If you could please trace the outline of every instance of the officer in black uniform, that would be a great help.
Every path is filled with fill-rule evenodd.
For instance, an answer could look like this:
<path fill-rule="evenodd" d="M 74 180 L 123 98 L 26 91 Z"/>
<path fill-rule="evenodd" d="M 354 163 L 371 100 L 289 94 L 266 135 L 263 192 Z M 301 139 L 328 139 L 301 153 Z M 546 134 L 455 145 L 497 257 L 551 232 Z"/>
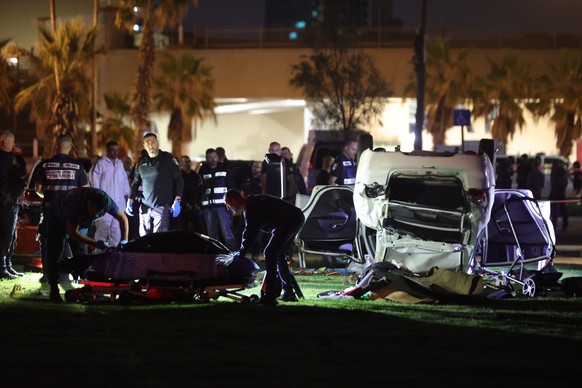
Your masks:
<path fill-rule="evenodd" d="M 211 148 L 206 150 L 206 162 L 200 168 L 199 173 L 203 180 L 204 192 L 201 203 L 207 230 L 209 236 L 215 239 L 219 239 L 219 230 L 223 238 L 222 240 L 231 251 L 236 249 L 237 245 L 231 226 L 231 219 L 225 205 L 224 196 L 228 189 L 233 189 L 235 184 L 233 172 L 227 166 L 220 162 L 215 149 Z"/>
<path fill-rule="evenodd" d="M 89 185 L 88 178 L 81 161 L 68 155 L 72 148 L 72 138 L 68 135 L 62 135 L 57 138 L 55 148 L 55 155 L 51 158 L 42 162 L 37 174 L 34 178 L 35 184 L 35 189 L 39 196 L 43 197 L 42 212 L 42 218 L 38 228 L 39 240 L 41 251 L 41 258 L 43 266 L 43 277 L 40 279 L 41 283 L 48 281 L 47 264 L 46 258 L 47 254 L 47 228 L 44 216 L 49 205 L 59 196 L 64 194 L 70 189 Z M 68 274 L 62 273 L 62 283 L 68 282 L 69 278 Z M 70 256 L 70 250 L 67 244 L 63 256 Z"/>
<path fill-rule="evenodd" d="M 271 155 L 275 154 L 280 159 L 280 163 L 269 164 L 266 159 L 262 161 L 261 180 L 262 193 L 271 195 L 282 198 L 288 198 L 289 193 L 295 193 L 295 182 L 293 174 L 293 167 L 291 162 L 282 156 L 280 143 L 276 142 L 271 142 L 268 149 L 268 153 Z M 281 192 L 281 174 L 285 180 L 284 188 L 285 192 Z"/>
<path fill-rule="evenodd" d="M 24 183 L 23 179 L 26 174 L 26 164 L 19 147 L 15 146 L 15 135 L 6 129 L 0 132 L 0 279 L 12 279 L 23 274 L 13 270 L 10 251 L 15 233 L 17 221 L 18 205 L 18 200 L 24 189 Z"/>
<path fill-rule="evenodd" d="M 126 214 L 133 217 L 133 202 L 139 194 L 139 189 L 141 185 L 143 198 L 140 209 L 140 236 L 169 230 L 171 212 L 174 217 L 178 217 L 181 209 L 180 202 L 183 191 L 184 184 L 178 161 L 169 153 L 160 150 L 157 135 L 148 131 L 144 136 L 144 148 L 147 152 L 147 156 L 142 156 L 138 161 L 135 168 L 135 176 L 132 184 L 130 197 L 126 206 Z"/>
<path fill-rule="evenodd" d="M 303 212 L 295 206 L 279 198 L 268 195 L 251 195 L 245 198 L 237 190 L 229 190 L 225 196 L 226 205 L 233 212 L 243 211 L 245 226 L 242 236 L 240 251 L 240 256 L 245 257 L 251 250 L 252 245 L 261 231 L 270 233 L 271 237 L 264 251 L 266 269 L 265 282 L 265 290 L 260 302 L 269 305 L 275 305 L 280 292 L 277 274 L 279 275 L 283 292 L 280 298 L 284 301 L 297 301 L 294 291 L 293 278 L 287 262 L 287 253 L 290 245 L 305 221 Z"/>

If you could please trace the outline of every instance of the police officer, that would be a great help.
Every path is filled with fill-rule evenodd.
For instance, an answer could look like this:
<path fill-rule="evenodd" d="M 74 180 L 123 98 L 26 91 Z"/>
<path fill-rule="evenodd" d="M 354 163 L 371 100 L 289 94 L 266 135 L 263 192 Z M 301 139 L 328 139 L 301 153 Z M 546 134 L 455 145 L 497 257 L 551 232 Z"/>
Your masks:
<path fill-rule="evenodd" d="M 277 155 L 282 160 L 280 164 L 269 165 L 266 159 L 262 161 L 261 180 L 262 193 L 271 195 L 282 198 L 288 198 L 288 195 L 295 192 L 295 180 L 293 174 L 293 167 L 290 160 L 288 160 L 282 156 L 280 143 L 274 141 L 269 144 L 268 153 Z M 285 192 L 281 192 L 281 174 L 284 177 L 286 185 Z"/>
<path fill-rule="evenodd" d="M 193 230 L 199 232 L 203 232 L 201 225 L 202 224 L 199 211 L 203 187 L 202 179 L 198 173 L 192 169 L 192 163 L 190 159 L 186 154 L 180 157 L 180 168 L 184 184 L 184 189 L 181 204 L 183 210 L 181 211 L 180 220 L 182 230 Z"/>
<path fill-rule="evenodd" d="M 21 149 L 15 145 L 15 135 L 6 129 L 0 132 L 0 279 L 13 279 L 17 276 L 23 275 L 13 269 L 11 259 L 11 248 L 17 224 L 18 200 L 24 189 L 24 183 L 23 179 L 26 174 L 26 163 L 22 155 Z"/>
<path fill-rule="evenodd" d="M 58 285 L 58 260 L 64 247 L 64 241 L 67 239 L 74 258 L 87 254 L 87 245 L 103 250 L 108 248 L 107 242 L 100 240 L 95 240 L 82 233 L 81 230 L 92 226 L 95 220 L 107 213 L 114 217 L 120 225 L 122 239 L 120 245 L 127 243 L 128 233 L 128 221 L 125 215 L 112 198 L 103 191 L 99 189 L 88 187 L 82 187 L 70 190 L 54 199 L 46 210 L 45 215 L 47 242 L 47 253 L 48 275 L 50 287 L 50 300 L 54 302 L 61 302 Z"/>
<path fill-rule="evenodd" d="M 305 221 L 303 212 L 295 206 L 279 198 L 268 195 L 251 195 L 245 198 L 237 190 L 229 190 L 225 196 L 226 205 L 233 212 L 243 211 L 245 225 L 240 248 L 240 256 L 244 257 L 250 252 L 252 245 L 261 230 L 272 234 L 266 246 L 264 252 L 266 269 L 265 282 L 265 291 L 261 298 L 260 302 L 267 305 L 277 305 L 276 299 L 279 295 L 279 283 L 277 277 L 278 272 L 283 292 L 280 298 L 284 301 L 297 301 L 294 291 L 293 277 L 290 271 L 286 256 L 290 245 Z"/>
<path fill-rule="evenodd" d="M 139 232 L 140 236 L 169 230 L 170 218 L 170 210 L 174 218 L 178 216 L 181 210 L 180 203 L 184 185 L 178 161 L 169 153 L 160 150 L 157 135 L 148 131 L 143 138 L 143 145 L 148 154 L 139 159 L 135 168 L 135 176 L 132 184 L 130 197 L 127 202 L 126 212 L 129 216 L 133 216 L 133 201 L 137 196 L 141 185 L 143 198 L 140 209 L 140 223 Z"/>
<path fill-rule="evenodd" d="M 47 281 L 47 264 L 46 259 L 47 253 L 46 224 L 44 219 L 44 215 L 49 205 L 59 196 L 74 188 L 88 186 L 88 178 L 81 161 L 69 155 L 72 148 L 72 138 L 68 135 L 62 135 L 57 138 L 55 146 L 55 155 L 51 158 L 43 162 L 37 174 L 34 178 L 35 184 L 35 189 L 39 196 L 43 197 L 42 212 L 42 218 L 38 228 L 39 239 L 41 250 L 41 258 L 43 266 L 43 277 L 39 280 L 43 283 Z M 69 274 L 62 274 L 62 282 L 69 282 Z M 64 256 L 67 256 L 68 250 L 67 246 Z"/>
<path fill-rule="evenodd" d="M 225 206 L 224 196 L 227 190 L 234 188 L 234 177 L 230 169 L 222 163 L 219 163 L 219 159 L 215 149 L 211 148 L 206 150 L 206 163 L 201 166 L 199 173 L 203 180 L 204 192 L 201 203 L 207 230 L 209 236 L 215 239 L 219 239 L 219 228 L 225 244 L 231 251 L 236 249 L 237 245 L 230 224 L 231 221 L 230 216 Z"/>
<path fill-rule="evenodd" d="M 329 179 L 329 185 L 336 185 L 354 186 L 356 175 L 356 163 L 355 158 L 357 151 L 357 141 L 353 139 L 347 139 L 344 143 L 343 149 L 341 154 L 337 156 L 335 161 L 332 166 Z"/>

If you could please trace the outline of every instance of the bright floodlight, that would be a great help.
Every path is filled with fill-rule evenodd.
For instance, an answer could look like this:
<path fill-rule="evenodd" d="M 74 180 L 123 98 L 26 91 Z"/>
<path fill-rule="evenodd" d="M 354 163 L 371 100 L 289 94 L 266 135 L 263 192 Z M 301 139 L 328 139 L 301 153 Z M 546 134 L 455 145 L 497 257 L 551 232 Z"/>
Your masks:
<path fill-rule="evenodd" d="M 19 61 L 17 57 L 11 57 L 10 59 L 9 57 L 9 62 L 14 65 L 18 64 Z"/>
<path fill-rule="evenodd" d="M 138 24 L 134 24 L 133 27 L 133 31 L 137 32 L 141 29 L 140 28 Z"/>

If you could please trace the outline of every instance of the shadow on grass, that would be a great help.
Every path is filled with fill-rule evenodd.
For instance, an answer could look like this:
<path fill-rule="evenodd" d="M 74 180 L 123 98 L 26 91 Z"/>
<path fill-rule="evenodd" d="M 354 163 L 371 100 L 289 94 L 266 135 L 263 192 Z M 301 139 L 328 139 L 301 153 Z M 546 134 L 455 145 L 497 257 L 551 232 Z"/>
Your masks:
<path fill-rule="evenodd" d="M 546 313 L 528 300 L 489 303 L 469 309 L 464 306 L 407 305 L 364 301 L 313 301 L 269 307 L 222 302 L 142 306 L 78 305 L 53 305 L 37 299 L 23 303 L 3 304 L 0 328 L 4 334 L 0 359 L 14 386 L 166 386 L 173 384 L 197 386 L 365 386 L 382 384 L 396 386 L 442 385 L 463 386 L 489 386 L 501 383 L 534 386 L 579 386 L 580 351 L 582 340 L 578 334 L 570 336 L 566 333 L 580 322 L 580 301 L 567 300 L 552 302 L 552 312 Z M 562 312 L 566 319 L 557 319 Z"/>

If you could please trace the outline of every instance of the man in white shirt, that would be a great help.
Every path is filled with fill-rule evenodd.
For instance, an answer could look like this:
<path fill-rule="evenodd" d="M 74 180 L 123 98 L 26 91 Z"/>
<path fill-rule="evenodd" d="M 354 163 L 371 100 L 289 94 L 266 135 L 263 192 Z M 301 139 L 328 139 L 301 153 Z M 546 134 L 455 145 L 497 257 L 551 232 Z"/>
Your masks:
<path fill-rule="evenodd" d="M 109 141 L 106 145 L 106 155 L 100 158 L 95 162 L 90 175 L 92 187 L 100 189 L 106 192 L 115 202 L 119 208 L 124 209 L 128 196 L 129 198 L 130 188 L 123 162 L 118 158 L 119 150 L 119 144 L 114 141 Z M 94 238 L 98 241 L 103 240 L 107 241 L 110 246 L 114 247 L 118 245 L 121 239 L 121 233 L 119 223 L 115 218 L 106 213 L 104 216 L 96 220 L 95 225 L 96 230 Z"/>

